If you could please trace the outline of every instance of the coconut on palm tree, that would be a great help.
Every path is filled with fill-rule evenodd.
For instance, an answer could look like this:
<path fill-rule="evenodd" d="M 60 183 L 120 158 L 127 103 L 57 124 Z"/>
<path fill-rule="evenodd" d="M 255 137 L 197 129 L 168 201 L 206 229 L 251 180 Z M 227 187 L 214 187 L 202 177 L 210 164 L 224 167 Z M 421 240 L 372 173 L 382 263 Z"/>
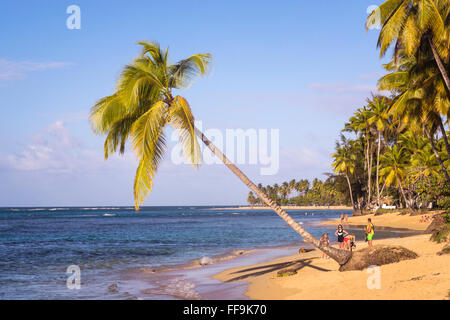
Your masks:
<path fill-rule="evenodd" d="M 194 126 L 194 116 L 187 100 L 174 92 L 186 87 L 197 74 L 204 75 L 207 71 L 211 58 L 211 54 L 197 54 L 173 64 L 168 61 L 168 50 L 162 51 L 157 43 L 151 42 L 138 42 L 142 47 L 142 53 L 130 64 L 125 66 L 120 76 L 116 90 L 113 94 L 102 99 L 92 107 L 90 118 L 94 132 L 106 135 L 105 146 L 105 158 L 117 151 L 122 154 L 125 150 L 125 143 L 130 139 L 134 151 L 140 161 L 135 176 L 134 189 L 135 206 L 137 210 L 149 195 L 153 185 L 153 180 L 165 151 L 165 138 L 164 131 L 170 125 L 178 132 L 178 136 L 183 148 L 183 153 L 187 160 L 195 167 L 201 163 L 201 155 L 197 137 L 245 184 L 261 199 L 270 207 L 307 242 L 312 244 L 342 265 L 346 263 L 351 256 L 350 252 L 336 249 L 330 246 L 323 246 L 318 239 L 309 234 L 302 226 L 293 219 L 263 192 L 238 168 L 202 133 Z"/>

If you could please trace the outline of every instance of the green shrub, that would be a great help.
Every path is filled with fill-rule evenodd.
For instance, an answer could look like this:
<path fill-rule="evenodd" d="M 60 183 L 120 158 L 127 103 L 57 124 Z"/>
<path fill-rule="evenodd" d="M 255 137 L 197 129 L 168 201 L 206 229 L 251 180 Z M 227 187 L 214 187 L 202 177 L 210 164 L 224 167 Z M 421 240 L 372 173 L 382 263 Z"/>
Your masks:
<path fill-rule="evenodd" d="M 448 241 L 450 233 L 450 226 L 448 226 L 447 229 L 438 232 L 433 235 L 433 241 L 435 241 L 438 243 L 444 242 Z"/>

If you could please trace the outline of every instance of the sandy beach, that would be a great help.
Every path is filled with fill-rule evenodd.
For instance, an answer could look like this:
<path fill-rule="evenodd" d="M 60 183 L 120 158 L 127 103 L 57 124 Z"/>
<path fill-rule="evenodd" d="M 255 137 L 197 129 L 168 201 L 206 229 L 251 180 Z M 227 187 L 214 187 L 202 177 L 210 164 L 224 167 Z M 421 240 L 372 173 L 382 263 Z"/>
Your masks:
<path fill-rule="evenodd" d="M 248 282 L 248 288 L 246 294 L 249 298 L 262 300 L 271 299 L 281 300 L 312 299 L 334 299 L 357 300 L 386 299 L 449 299 L 450 291 L 450 255 L 436 255 L 445 245 L 429 241 L 430 234 L 422 234 L 408 237 L 378 240 L 374 240 L 374 245 L 400 245 L 415 252 L 420 256 L 416 259 L 392 264 L 384 265 L 379 268 L 380 282 L 380 288 L 369 289 L 367 283 L 372 275 L 367 270 L 340 272 L 338 264 L 330 259 L 322 259 L 322 253 L 317 250 L 306 253 L 293 255 L 271 260 L 264 263 L 233 268 L 224 271 L 214 276 L 215 279 L 225 282 Z M 419 223 L 420 216 L 398 216 L 394 213 L 371 218 L 375 225 L 390 227 L 423 230 L 427 227 L 427 223 Z M 293 267 L 297 270 L 297 274 L 290 276 L 278 277 L 277 272 L 288 267 Z M 354 225 L 364 224 L 368 216 L 349 218 L 349 224 Z M 357 251 L 367 247 L 367 243 L 360 240 L 357 244 Z M 337 221 L 327 221 L 322 224 L 335 224 Z"/>
<path fill-rule="evenodd" d="M 350 217 L 347 222 L 342 223 L 345 229 L 345 226 L 360 226 L 364 227 L 367 223 L 367 219 L 371 218 L 374 225 L 379 227 L 383 227 L 401 229 L 405 229 L 423 231 L 428 227 L 429 223 L 419 221 L 424 216 L 431 216 L 437 213 L 437 212 L 432 213 L 423 215 L 411 216 L 409 214 L 405 215 L 399 212 L 392 211 L 392 213 L 388 213 L 381 215 L 375 216 L 374 214 L 370 215 L 358 216 Z M 323 221 L 320 225 L 336 225 L 340 224 L 340 220 L 336 219 L 336 220 Z"/>
<path fill-rule="evenodd" d="M 352 207 L 344 206 L 282 206 L 280 207 L 284 210 L 353 210 L 353 208 Z M 240 206 L 236 207 L 220 208 L 222 210 L 273 210 L 273 209 L 267 206 Z"/>

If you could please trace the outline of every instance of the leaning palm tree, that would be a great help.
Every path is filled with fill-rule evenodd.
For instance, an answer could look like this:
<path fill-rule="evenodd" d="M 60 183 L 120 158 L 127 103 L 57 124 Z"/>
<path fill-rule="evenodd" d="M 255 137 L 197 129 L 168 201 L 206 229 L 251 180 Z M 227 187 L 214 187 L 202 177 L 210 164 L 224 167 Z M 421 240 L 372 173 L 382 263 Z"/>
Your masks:
<path fill-rule="evenodd" d="M 157 43 L 151 42 L 138 42 L 142 47 L 142 54 L 130 64 L 126 65 L 120 76 L 116 90 L 113 94 L 100 100 L 92 107 L 90 118 L 94 132 L 98 134 L 106 135 L 105 146 L 105 156 L 106 160 L 114 152 L 124 153 L 126 141 L 131 140 L 133 149 L 139 160 L 134 182 L 134 190 L 135 206 L 137 210 L 149 195 L 153 185 L 153 180 L 163 156 L 166 147 L 164 129 L 170 125 L 177 130 L 179 139 L 183 148 L 183 154 L 195 168 L 201 163 L 201 155 L 197 137 L 245 184 L 263 201 L 270 207 L 307 242 L 312 244 L 342 265 L 350 259 L 351 253 L 328 246 L 323 246 L 318 239 L 314 237 L 305 230 L 261 190 L 238 168 L 200 131 L 194 126 L 194 116 L 187 100 L 179 95 L 175 95 L 174 90 L 186 88 L 196 74 L 204 75 L 207 71 L 211 58 L 211 54 L 197 54 L 173 64 L 168 63 L 168 50 L 162 51 Z"/>

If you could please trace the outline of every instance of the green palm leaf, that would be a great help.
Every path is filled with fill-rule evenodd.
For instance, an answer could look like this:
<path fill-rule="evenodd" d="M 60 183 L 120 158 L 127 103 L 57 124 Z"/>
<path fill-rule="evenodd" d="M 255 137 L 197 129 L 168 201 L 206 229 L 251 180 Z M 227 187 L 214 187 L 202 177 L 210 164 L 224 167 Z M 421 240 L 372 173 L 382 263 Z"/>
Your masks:
<path fill-rule="evenodd" d="M 169 121 L 178 132 L 183 151 L 184 157 L 195 167 L 201 164 L 202 160 L 200 149 L 195 133 L 194 117 L 187 101 L 181 96 L 174 97 L 174 99 L 169 110 Z"/>

